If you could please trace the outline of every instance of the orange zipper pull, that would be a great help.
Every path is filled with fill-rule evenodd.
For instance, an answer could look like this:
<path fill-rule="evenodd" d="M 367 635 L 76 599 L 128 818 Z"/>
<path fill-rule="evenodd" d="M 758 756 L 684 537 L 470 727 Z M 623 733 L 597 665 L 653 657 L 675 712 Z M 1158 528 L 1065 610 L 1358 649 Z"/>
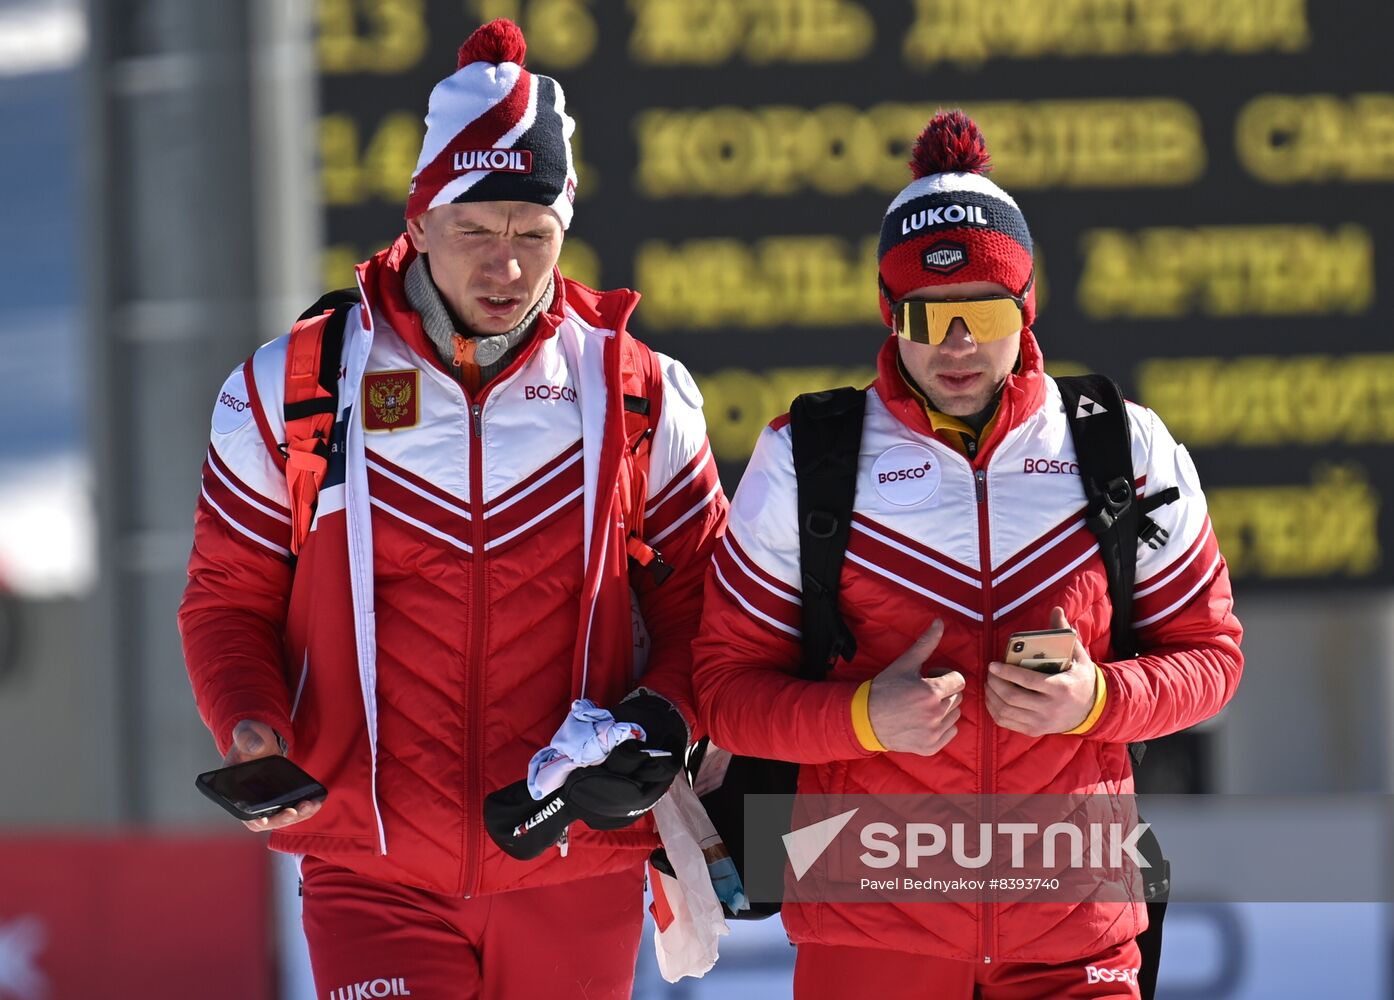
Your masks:
<path fill-rule="evenodd" d="M 472 339 L 464 337 L 458 334 L 453 334 L 452 339 L 454 350 L 453 365 L 458 368 L 466 364 L 473 364 L 476 350 L 476 342 Z"/>

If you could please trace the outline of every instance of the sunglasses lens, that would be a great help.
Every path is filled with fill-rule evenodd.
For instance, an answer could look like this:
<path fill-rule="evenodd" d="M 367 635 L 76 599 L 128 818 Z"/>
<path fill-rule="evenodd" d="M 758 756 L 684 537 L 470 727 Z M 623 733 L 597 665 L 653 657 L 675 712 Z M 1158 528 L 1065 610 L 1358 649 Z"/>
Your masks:
<path fill-rule="evenodd" d="M 945 302 L 906 301 L 899 304 L 899 336 L 913 342 L 938 345 L 943 342 L 955 319 L 962 319 L 976 343 L 988 343 L 1009 337 L 1022 329 L 1022 313 L 1015 301 L 1009 298 Z"/>

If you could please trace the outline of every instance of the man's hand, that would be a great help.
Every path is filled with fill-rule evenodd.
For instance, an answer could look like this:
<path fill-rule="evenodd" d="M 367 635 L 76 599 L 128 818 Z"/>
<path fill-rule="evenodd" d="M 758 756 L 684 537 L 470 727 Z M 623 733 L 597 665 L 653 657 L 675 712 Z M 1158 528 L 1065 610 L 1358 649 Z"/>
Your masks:
<path fill-rule="evenodd" d="M 1001 727 L 1035 737 L 1068 732 L 1083 723 L 1093 708 L 1096 696 L 1097 670 L 1088 653 L 1076 637 L 1071 661 L 1060 674 L 1050 675 L 996 661 L 989 665 L 990 676 L 987 681 L 986 704 L 990 715 Z M 1052 610 L 1051 628 L 1070 628 L 1063 609 L 1057 607 Z"/>
<path fill-rule="evenodd" d="M 233 741 L 223 761 L 225 767 L 255 759 L 280 754 L 279 739 L 273 729 L 264 723 L 245 719 L 237 723 L 232 733 Z M 286 827 L 309 818 L 317 812 L 323 803 L 322 799 L 302 801 L 295 806 L 256 820 L 243 821 L 243 825 L 255 832 L 265 832 Z"/>
<path fill-rule="evenodd" d="M 889 750 L 932 756 L 944 747 L 956 734 L 965 680 L 959 672 L 949 672 L 933 678 L 923 678 L 920 674 L 923 664 L 936 648 L 944 633 L 943 621 L 937 619 L 903 654 L 881 671 L 872 683 L 868 704 L 869 717 L 877 738 Z"/>

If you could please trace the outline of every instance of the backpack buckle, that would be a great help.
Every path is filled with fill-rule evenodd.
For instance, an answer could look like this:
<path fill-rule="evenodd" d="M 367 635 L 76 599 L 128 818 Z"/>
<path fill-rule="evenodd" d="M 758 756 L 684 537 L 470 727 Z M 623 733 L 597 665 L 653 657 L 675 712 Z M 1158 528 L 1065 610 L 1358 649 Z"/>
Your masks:
<path fill-rule="evenodd" d="M 1159 550 L 1169 541 L 1170 532 L 1163 528 L 1155 521 L 1150 518 L 1144 518 L 1143 523 L 1139 531 L 1139 539 L 1154 550 Z"/>
<path fill-rule="evenodd" d="M 1120 476 L 1110 481 L 1098 499 L 1096 508 L 1087 518 L 1087 525 L 1094 534 L 1101 535 L 1112 529 L 1119 519 L 1126 513 L 1133 503 L 1133 490 L 1126 477 Z"/>
<path fill-rule="evenodd" d="M 839 521 L 835 515 L 825 511 L 814 510 L 809 512 L 805 521 L 805 531 L 814 538 L 825 539 L 832 538 L 838 529 Z"/>
<path fill-rule="evenodd" d="M 661 586 L 674 571 L 673 567 L 665 562 L 658 550 L 648 545 L 636 535 L 631 534 L 627 540 L 626 547 L 632 569 L 638 567 L 648 572 L 653 580 L 655 586 Z"/>
<path fill-rule="evenodd" d="M 1155 869 L 1148 872 L 1144 878 L 1144 890 L 1143 894 L 1145 902 L 1166 901 L 1169 896 L 1171 867 L 1169 861 L 1163 859 Z"/>
<path fill-rule="evenodd" d="M 831 642 L 827 653 L 826 664 L 830 670 L 836 667 L 839 660 L 845 660 L 850 663 L 856 655 L 857 649 L 857 642 L 849 627 L 839 618 L 839 626 L 838 633 Z"/>

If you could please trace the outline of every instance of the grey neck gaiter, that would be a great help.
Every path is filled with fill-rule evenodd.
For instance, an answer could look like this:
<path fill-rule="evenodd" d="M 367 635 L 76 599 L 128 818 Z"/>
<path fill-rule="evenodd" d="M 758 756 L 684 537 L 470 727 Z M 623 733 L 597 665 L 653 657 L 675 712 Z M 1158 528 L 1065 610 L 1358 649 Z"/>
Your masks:
<path fill-rule="evenodd" d="M 539 314 L 551 304 L 555 288 L 555 276 L 550 276 L 542 295 L 518 324 L 506 333 L 495 335 L 478 335 L 456 329 L 455 322 L 430 274 L 427 255 L 418 256 L 406 270 L 404 286 L 408 302 L 422 317 L 423 328 L 445 366 L 452 367 L 455 354 L 453 338 L 457 332 L 476 341 L 475 361 L 481 372 L 481 385 L 486 384 L 508 367 L 528 337 Z"/>

